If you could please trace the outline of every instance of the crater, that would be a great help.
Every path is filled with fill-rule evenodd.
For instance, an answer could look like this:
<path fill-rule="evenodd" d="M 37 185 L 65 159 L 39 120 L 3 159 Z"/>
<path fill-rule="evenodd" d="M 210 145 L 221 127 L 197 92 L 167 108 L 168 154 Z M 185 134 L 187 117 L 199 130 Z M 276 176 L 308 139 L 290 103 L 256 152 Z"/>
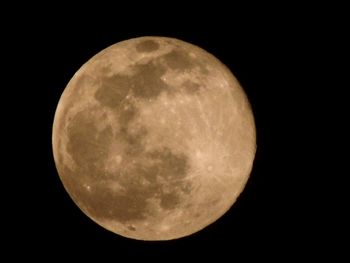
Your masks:
<path fill-rule="evenodd" d="M 152 40 L 144 40 L 136 45 L 136 50 L 139 52 L 152 52 L 159 49 L 159 44 L 156 42 Z"/>

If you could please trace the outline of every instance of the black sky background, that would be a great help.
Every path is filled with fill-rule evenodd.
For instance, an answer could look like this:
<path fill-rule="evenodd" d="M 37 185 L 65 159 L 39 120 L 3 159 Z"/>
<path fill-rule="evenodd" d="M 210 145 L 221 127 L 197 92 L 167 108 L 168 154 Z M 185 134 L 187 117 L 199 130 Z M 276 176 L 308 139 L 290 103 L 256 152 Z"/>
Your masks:
<path fill-rule="evenodd" d="M 310 152 L 317 147 L 321 136 L 312 132 L 320 117 L 318 95 L 323 92 L 318 82 L 326 55 L 319 55 L 326 45 L 324 32 L 332 32 L 322 16 L 315 18 L 313 9 L 297 9 L 293 12 L 286 8 L 265 13 L 250 9 L 243 14 L 230 8 L 226 13 L 224 7 L 204 13 L 198 11 L 196 15 L 189 15 L 185 12 L 170 16 L 156 14 L 140 16 L 133 13 L 122 14 L 122 10 L 105 20 L 101 12 L 98 17 L 88 15 L 77 18 L 71 12 L 72 22 L 67 22 L 65 13 L 51 17 L 51 13 L 43 13 L 37 20 L 33 17 L 23 21 L 21 25 L 10 32 L 9 44 L 16 48 L 16 54 L 23 59 L 17 70 L 26 69 L 22 74 L 14 74 L 13 78 L 20 88 L 21 98 L 25 102 L 20 116 L 23 120 L 20 131 L 26 134 L 24 138 L 23 161 L 16 165 L 17 185 L 15 193 L 11 191 L 15 205 L 9 204 L 12 216 L 8 219 L 13 225 L 8 243 L 26 250 L 27 255 L 41 258 L 48 253 L 50 258 L 61 257 L 108 258 L 117 261 L 137 259 L 162 261 L 191 258 L 201 260 L 213 258 L 217 262 L 233 262 L 239 258 L 288 259 L 323 253 L 328 249 L 322 249 L 323 239 L 329 230 L 319 220 L 327 217 L 329 203 L 319 195 L 321 189 L 317 189 L 315 175 L 319 176 L 314 167 L 321 161 Z M 174 37 L 202 47 L 222 61 L 236 76 L 249 98 L 255 118 L 257 133 L 257 151 L 251 176 L 244 190 L 233 207 L 219 220 L 196 234 L 176 240 L 164 242 L 145 242 L 128 239 L 112 233 L 102 228 L 85 216 L 69 197 L 59 179 L 52 155 L 51 136 L 54 113 L 61 94 L 74 73 L 91 57 L 108 46 L 123 40 L 148 35 Z M 320 203 L 327 208 L 320 212 Z"/>

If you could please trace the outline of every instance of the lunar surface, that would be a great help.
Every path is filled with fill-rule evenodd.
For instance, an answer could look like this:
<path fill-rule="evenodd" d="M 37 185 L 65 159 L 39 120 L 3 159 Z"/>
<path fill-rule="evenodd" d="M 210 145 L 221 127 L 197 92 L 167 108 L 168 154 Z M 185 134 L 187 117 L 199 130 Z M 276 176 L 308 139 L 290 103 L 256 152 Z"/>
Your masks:
<path fill-rule="evenodd" d="M 170 240 L 190 235 L 204 228 L 218 219 L 232 206 L 243 189 L 250 175 L 256 150 L 256 139 L 254 119 L 247 97 L 235 77 L 219 60 L 199 47 L 176 39 L 159 37 L 140 37 L 117 43 L 105 49 L 93 57 L 79 69 L 68 84 L 59 101 L 54 120 L 52 137 L 54 158 L 61 181 L 72 199 L 85 214 L 99 225 L 117 234 L 130 238 L 142 240 Z"/>

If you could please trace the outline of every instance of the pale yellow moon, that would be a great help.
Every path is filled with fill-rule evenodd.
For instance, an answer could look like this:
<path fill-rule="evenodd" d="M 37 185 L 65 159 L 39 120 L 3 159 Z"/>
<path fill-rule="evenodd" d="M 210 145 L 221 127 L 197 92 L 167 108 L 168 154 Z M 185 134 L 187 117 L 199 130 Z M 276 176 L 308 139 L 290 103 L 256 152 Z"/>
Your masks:
<path fill-rule="evenodd" d="M 105 49 L 93 57 L 80 68 L 68 84 L 61 97 L 56 110 L 52 135 L 54 159 L 61 180 L 70 197 L 85 214 L 102 227 L 125 237 L 142 240 L 170 240 L 190 235 L 204 228 L 218 219 L 232 206 L 243 189 L 250 175 L 256 150 L 256 134 L 253 114 L 246 95 L 235 77 L 219 60 L 199 47 L 173 38 L 157 37 L 141 37 L 120 42 Z"/>

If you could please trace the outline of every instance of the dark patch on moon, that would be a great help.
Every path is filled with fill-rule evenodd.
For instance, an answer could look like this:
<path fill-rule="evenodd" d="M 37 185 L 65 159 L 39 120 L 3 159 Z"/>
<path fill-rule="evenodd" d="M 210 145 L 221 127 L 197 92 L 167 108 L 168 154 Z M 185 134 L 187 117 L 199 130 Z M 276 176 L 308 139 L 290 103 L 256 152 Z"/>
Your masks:
<path fill-rule="evenodd" d="M 149 62 L 151 63 L 137 65 L 135 68 L 137 73 L 133 76 L 130 79 L 131 86 L 133 93 L 136 97 L 148 99 L 157 97 L 161 92 L 169 88 L 169 87 L 161 78 L 164 74 L 166 72 L 166 68 L 163 66 L 157 65 L 153 62 Z"/>
<path fill-rule="evenodd" d="M 166 147 L 161 150 L 157 150 L 149 153 L 146 155 L 154 162 L 155 162 L 159 170 L 158 172 L 163 175 L 163 177 L 169 180 L 175 179 L 179 179 L 184 176 L 185 176 L 188 169 L 187 158 L 185 155 L 176 155 L 168 148 Z"/>
<path fill-rule="evenodd" d="M 215 199 L 211 201 L 210 201 L 208 205 L 210 206 L 214 206 L 220 202 L 220 199 Z"/>
<path fill-rule="evenodd" d="M 181 85 L 183 86 L 185 91 L 190 94 L 193 95 L 191 94 L 196 94 L 201 88 L 199 84 L 189 80 L 187 80 Z"/>
<path fill-rule="evenodd" d="M 160 57 L 159 59 L 164 62 L 165 65 L 174 70 L 182 71 L 186 71 L 191 70 L 197 67 L 199 68 L 200 72 L 204 75 L 208 75 L 209 71 L 206 66 L 205 63 L 197 58 L 193 57 L 190 56 L 189 52 L 185 50 L 180 48 L 177 48 Z"/>
<path fill-rule="evenodd" d="M 160 183 L 159 187 L 160 190 L 157 196 L 160 200 L 160 204 L 163 209 L 171 209 L 175 208 L 180 201 L 180 194 L 188 194 L 191 188 L 189 183 L 182 180 L 187 174 L 189 168 L 187 156 L 183 155 L 175 155 L 169 148 L 165 148 L 161 151 L 154 151 L 148 154 L 154 165 L 150 167 L 151 174 L 147 175 L 146 179 L 147 178 L 151 178 L 151 182 L 157 181 L 157 178 L 154 178 L 154 176 L 158 176 L 165 180 L 166 184 L 170 184 L 169 190 L 165 191 Z"/>
<path fill-rule="evenodd" d="M 127 146 L 125 153 L 127 156 L 132 158 L 134 156 L 143 153 L 144 149 L 142 145 L 142 139 L 146 137 L 148 133 L 146 129 L 142 127 L 133 133 L 131 133 L 127 131 L 123 133 L 120 134 L 127 144 L 128 148 Z"/>
<path fill-rule="evenodd" d="M 95 93 L 95 99 L 101 103 L 102 105 L 110 108 L 114 108 L 120 105 L 120 104 L 125 98 L 128 94 L 130 89 L 130 78 L 126 76 L 116 74 L 110 77 L 101 77 L 101 83 L 99 89 Z"/>
<path fill-rule="evenodd" d="M 92 193 L 86 194 L 87 202 L 91 207 L 90 213 L 96 217 L 105 219 L 116 220 L 125 223 L 131 220 L 140 220 L 145 219 L 147 215 L 147 211 L 146 207 L 147 203 L 146 199 L 150 197 L 151 193 L 143 190 L 142 188 L 137 188 L 137 185 L 133 185 L 131 181 L 127 186 L 120 182 L 126 189 L 125 193 L 114 190 L 109 188 L 110 181 L 100 181 L 96 186 L 95 184 L 95 189 Z"/>
<path fill-rule="evenodd" d="M 164 60 L 166 65 L 172 69 L 175 70 L 180 70 L 182 71 L 189 70 L 195 67 L 195 61 L 190 57 L 188 53 L 180 49 L 176 49 L 166 54 L 162 57 Z"/>
<path fill-rule="evenodd" d="M 115 135 L 115 140 L 120 141 L 126 144 L 126 147 L 124 153 L 125 157 L 132 158 L 133 156 L 141 154 L 144 150 L 142 144 L 142 139 L 146 137 L 148 133 L 146 128 L 142 127 L 142 126 L 132 132 L 130 130 L 130 123 L 137 117 L 139 112 L 133 104 L 129 102 L 124 102 L 121 108 L 123 108 L 119 112 L 118 119 L 120 127 L 119 131 Z"/>
<path fill-rule="evenodd" d="M 134 226 L 130 225 L 127 227 L 130 231 L 136 231 L 136 228 Z"/>
<path fill-rule="evenodd" d="M 131 103 L 127 101 L 126 101 L 120 105 L 120 108 L 118 118 L 119 124 L 120 124 L 122 128 L 126 128 L 131 121 L 136 117 L 138 112 L 135 106 Z"/>
<path fill-rule="evenodd" d="M 112 140 L 113 135 L 112 132 L 112 128 L 109 126 L 102 131 L 98 131 L 94 119 L 93 120 L 87 111 L 83 111 L 76 114 L 70 122 L 68 128 L 68 136 L 69 140 L 67 144 L 67 150 L 74 160 L 78 167 L 85 167 L 89 166 L 89 169 L 95 166 L 101 165 L 103 159 L 107 157 L 107 150 Z"/>
<path fill-rule="evenodd" d="M 208 75 L 210 72 L 207 68 L 204 63 L 200 63 L 199 66 L 200 70 L 203 75 Z"/>
<path fill-rule="evenodd" d="M 186 194 L 190 194 L 192 191 L 192 186 L 189 184 L 182 184 L 180 187 L 182 192 Z"/>
<path fill-rule="evenodd" d="M 160 200 L 161 200 L 160 205 L 163 209 L 170 210 L 175 208 L 178 203 L 179 203 L 180 199 L 178 195 L 174 190 L 173 192 L 169 193 L 162 193 Z"/>
<path fill-rule="evenodd" d="M 152 40 L 144 40 L 136 45 L 136 50 L 139 52 L 152 52 L 158 49 L 159 49 L 159 44 L 156 42 Z"/>
<path fill-rule="evenodd" d="M 196 218 L 200 217 L 202 215 L 199 213 L 195 213 L 194 216 Z"/>
<path fill-rule="evenodd" d="M 160 65 L 156 65 L 153 61 L 146 64 L 138 64 L 132 67 L 134 74 L 130 76 L 121 74 L 116 74 L 110 77 L 101 77 L 101 81 L 100 86 L 95 93 L 95 99 L 101 103 L 101 105 L 111 108 L 115 108 L 119 106 L 130 92 L 136 97 L 144 99 L 156 98 L 162 91 L 166 91 L 169 87 L 161 78 L 166 71 L 165 67 Z"/>

